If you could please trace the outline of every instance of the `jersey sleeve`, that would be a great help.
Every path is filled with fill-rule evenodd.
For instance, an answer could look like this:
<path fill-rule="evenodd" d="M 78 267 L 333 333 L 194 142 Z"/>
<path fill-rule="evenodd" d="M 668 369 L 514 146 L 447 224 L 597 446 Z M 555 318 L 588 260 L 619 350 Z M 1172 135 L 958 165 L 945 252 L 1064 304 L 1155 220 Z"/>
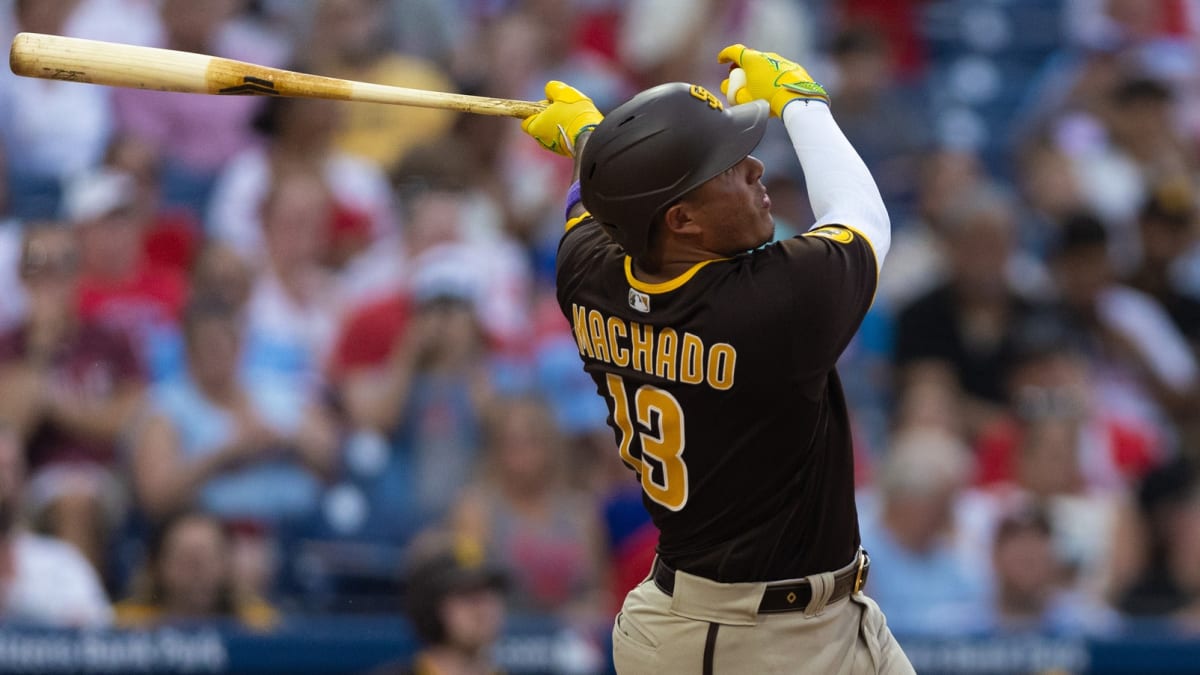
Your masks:
<path fill-rule="evenodd" d="M 559 244 L 556 260 L 556 273 L 557 285 L 560 291 L 577 285 L 590 262 L 609 251 L 615 244 L 598 221 L 589 213 L 585 212 L 566 221 L 565 230 Z"/>
<path fill-rule="evenodd" d="M 778 281 L 787 291 L 783 294 L 796 346 L 805 369 L 813 372 L 831 369 L 854 335 L 873 300 L 877 282 L 877 262 L 870 241 L 850 227 L 838 225 L 821 227 L 780 243 L 780 251 L 787 263 L 784 267 L 786 278 Z"/>

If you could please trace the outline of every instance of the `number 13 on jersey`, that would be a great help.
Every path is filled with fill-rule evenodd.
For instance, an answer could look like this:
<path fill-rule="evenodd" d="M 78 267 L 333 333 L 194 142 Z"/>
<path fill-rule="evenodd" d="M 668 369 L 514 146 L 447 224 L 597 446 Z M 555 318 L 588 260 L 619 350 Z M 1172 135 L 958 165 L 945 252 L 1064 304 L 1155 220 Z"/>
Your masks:
<path fill-rule="evenodd" d="M 640 475 L 642 487 L 648 497 L 668 509 L 679 512 L 688 500 L 688 472 L 682 456 L 685 446 L 683 410 L 675 397 L 665 390 L 649 385 L 642 385 L 634 393 L 632 405 L 638 427 L 635 431 L 629 399 L 623 378 L 611 373 L 606 376 L 608 393 L 613 402 L 613 419 L 620 433 L 619 450 L 622 460 Z M 635 433 L 641 449 L 635 458 L 632 449 Z"/>

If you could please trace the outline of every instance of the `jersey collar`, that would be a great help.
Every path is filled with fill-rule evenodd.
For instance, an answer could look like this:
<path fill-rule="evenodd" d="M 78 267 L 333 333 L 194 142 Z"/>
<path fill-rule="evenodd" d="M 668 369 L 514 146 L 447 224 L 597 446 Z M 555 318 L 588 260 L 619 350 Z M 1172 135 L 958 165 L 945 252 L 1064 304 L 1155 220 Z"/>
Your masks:
<path fill-rule="evenodd" d="M 681 274 L 676 277 L 663 282 L 653 283 L 644 282 L 636 278 L 633 273 L 633 262 L 631 256 L 625 256 L 624 265 L 627 281 L 632 288 L 645 293 L 656 294 L 672 291 L 677 289 L 687 282 L 701 269 L 710 263 L 728 260 L 728 258 L 719 258 L 702 261 L 697 263 Z"/>

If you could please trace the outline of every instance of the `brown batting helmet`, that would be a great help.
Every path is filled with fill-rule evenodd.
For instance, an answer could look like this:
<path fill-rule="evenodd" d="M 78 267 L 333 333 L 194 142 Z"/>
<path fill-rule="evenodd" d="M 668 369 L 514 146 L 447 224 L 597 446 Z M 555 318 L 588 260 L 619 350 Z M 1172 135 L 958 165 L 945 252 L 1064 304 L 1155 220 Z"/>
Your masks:
<path fill-rule="evenodd" d="M 764 100 L 725 108 L 718 98 L 699 85 L 668 83 L 645 90 L 611 112 L 592 134 L 582 152 L 580 170 L 582 204 L 605 226 L 610 235 L 634 258 L 644 254 L 649 244 L 651 226 L 658 216 L 687 193 L 742 160 L 757 146 L 765 131 L 771 108 Z"/>

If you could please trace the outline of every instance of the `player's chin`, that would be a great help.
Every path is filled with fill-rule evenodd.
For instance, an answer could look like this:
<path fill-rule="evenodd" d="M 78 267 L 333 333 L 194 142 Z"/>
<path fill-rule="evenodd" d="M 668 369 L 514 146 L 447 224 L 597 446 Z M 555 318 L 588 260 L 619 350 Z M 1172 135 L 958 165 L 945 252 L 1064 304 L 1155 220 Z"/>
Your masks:
<path fill-rule="evenodd" d="M 763 220 L 755 230 L 757 236 L 755 241 L 751 248 L 756 248 L 766 244 L 774 240 L 775 236 L 775 223 L 769 216 Z"/>

